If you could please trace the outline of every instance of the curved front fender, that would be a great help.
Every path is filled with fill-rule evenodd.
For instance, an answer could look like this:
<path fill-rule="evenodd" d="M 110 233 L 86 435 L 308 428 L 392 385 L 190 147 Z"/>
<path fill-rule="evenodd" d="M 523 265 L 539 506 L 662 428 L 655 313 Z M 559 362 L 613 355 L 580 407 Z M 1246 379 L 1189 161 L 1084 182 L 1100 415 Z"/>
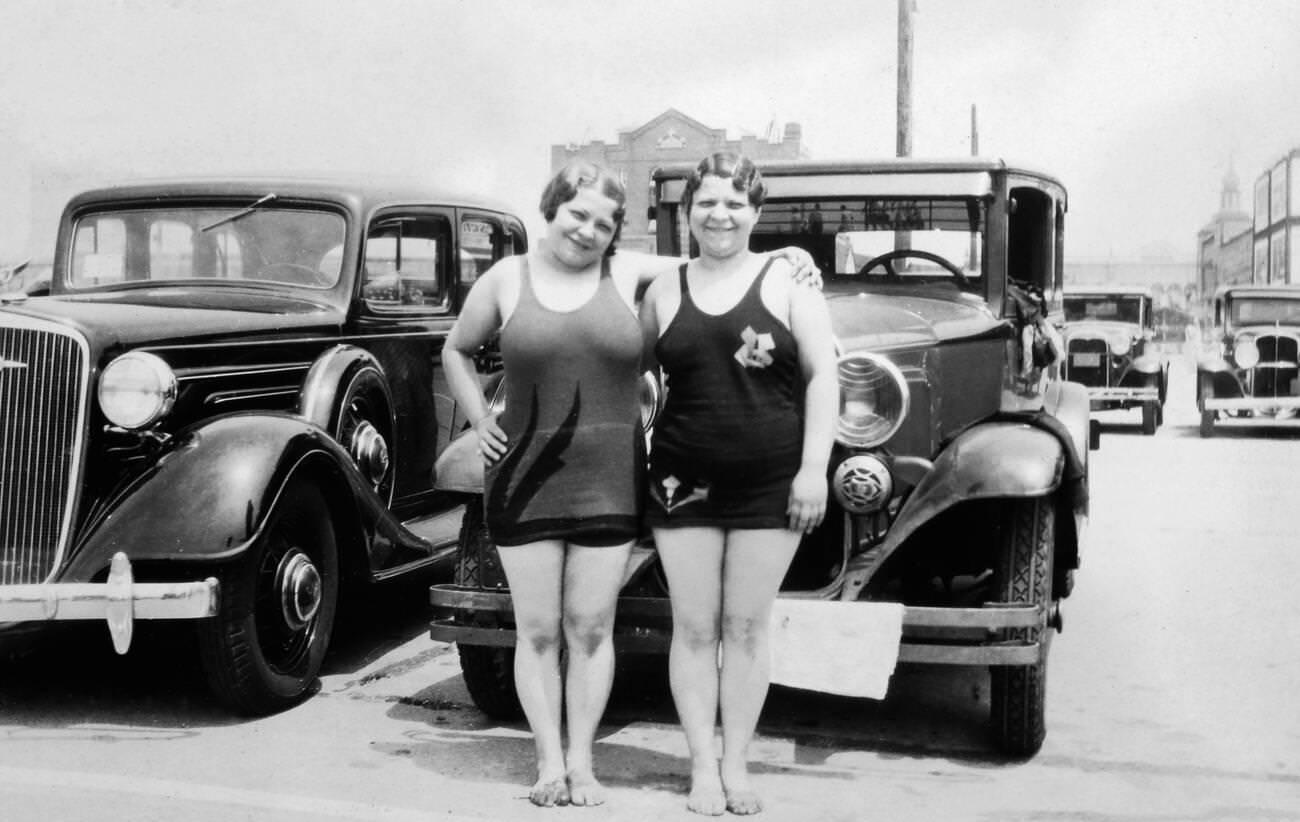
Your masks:
<path fill-rule="evenodd" d="M 1145 354 L 1134 359 L 1132 363 L 1131 370 L 1146 375 L 1154 375 L 1160 373 L 1163 369 L 1163 363 L 1160 355 L 1150 354 Z"/>
<path fill-rule="evenodd" d="M 345 477 L 350 473 L 347 455 L 318 427 L 288 414 L 234 414 L 179 434 L 170 451 L 114 499 L 81 542 L 64 578 L 88 578 L 106 565 L 114 552 L 124 550 L 133 562 L 153 560 L 223 560 L 241 553 L 256 537 L 284 484 L 296 470 L 309 470 L 314 478 L 336 469 Z"/>
<path fill-rule="evenodd" d="M 1025 423 L 997 422 L 978 426 L 961 433 L 934 462 L 934 467 L 919 483 L 899 513 L 880 549 L 881 558 L 889 555 L 922 526 L 955 505 L 969 500 L 1005 497 L 1023 498 L 1045 496 L 1060 485 L 1065 462 L 1061 442 L 1051 434 Z"/>
<path fill-rule="evenodd" d="M 470 428 L 453 440 L 438 458 L 435 464 L 435 488 L 439 490 L 477 494 L 482 494 L 484 486 L 484 469 L 483 460 L 478 449 L 478 436 Z"/>

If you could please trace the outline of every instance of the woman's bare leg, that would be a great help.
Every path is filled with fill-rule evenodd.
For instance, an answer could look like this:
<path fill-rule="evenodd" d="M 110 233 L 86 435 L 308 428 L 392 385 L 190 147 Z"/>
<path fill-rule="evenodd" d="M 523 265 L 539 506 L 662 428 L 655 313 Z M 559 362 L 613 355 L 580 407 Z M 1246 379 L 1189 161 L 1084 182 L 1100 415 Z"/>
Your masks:
<path fill-rule="evenodd" d="M 691 784 L 687 808 L 700 814 L 719 815 L 725 811 L 725 801 L 714 742 L 718 711 L 718 652 L 720 636 L 723 532 L 715 527 L 655 529 L 656 546 L 668 580 L 673 618 L 673 629 L 669 658 L 670 685 L 691 756 Z"/>
<path fill-rule="evenodd" d="M 623 545 L 594 547 L 569 544 L 565 561 L 563 604 L 563 630 L 568 653 L 564 692 L 568 741 L 566 767 L 571 803 L 575 805 L 599 805 L 605 801 L 605 793 L 594 774 L 592 752 L 596 731 L 608 701 L 613 679 L 615 663 L 612 632 L 619 588 L 625 571 L 631 546 L 629 542 Z"/>
<path fill-rule="evenodd" d="M 738 814 L 753 814 L 762 810 L 762 805 L 751 784 L 747 768 L 748 751 L 770 683 L 769 623 L 773 602 L 799 543 L 800 534 L 784 529 L 732 530 L 727 533 L 722 586 L 722 660 L 720 680 L 720 700 L 723 746 L 721 773 L 728 811 Z"/>
<path fill-rule="evenodd" d="M 520 702 L 535 740 L 537 756 L 537 781 L 530 790 L 530 800 L 536 805 L 549 806 L 568 802 L 562 734 L 562 691 L 560 666 L 562 585 L 565 554 L 564 543 L 557 541 L 544 541 L 518 546 L 500 546 L 499 553 L 510 588 L 515 617 L 517 637 L 514 668 L 515 682 Z"/>

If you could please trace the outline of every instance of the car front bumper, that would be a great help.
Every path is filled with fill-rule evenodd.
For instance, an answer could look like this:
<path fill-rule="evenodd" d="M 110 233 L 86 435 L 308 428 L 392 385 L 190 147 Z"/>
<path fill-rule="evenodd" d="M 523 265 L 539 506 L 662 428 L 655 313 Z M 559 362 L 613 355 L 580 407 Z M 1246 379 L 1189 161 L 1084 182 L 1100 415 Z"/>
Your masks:
<path fill-rule="evenodd" d="M 1205 410 L 1247 410 L 1268 411 L 1286 409 L 1300 409 L 1300 397 L 1294 396 L 1282 396 L 1278 397 L 1249 397 L 1215 398 L 1206 397 L 1202 401 Z"/>
<path fill-rule="evenodd" d="M 1003 640 L 998 637 L 1006 629 L 1030 629 L 1044 625 L 1044 615 L 1040 606 L 1000 604 L 981 607 L 904 607 L 903 632 L 898 658 L 901 662 L 954 665 L 1030 665 L 1041 660 L 1040 641 L 1027 639 Z M 512 647 L 516 643 L 510 595 L 504 591 L 491 591 L 446 584 L 431 586 L 429 599 L 438 615 L 430 624 L 431 639 L 473 645 Z M 635 653 L 666 653 L 671 639 L 671 612 L 668 598 L 623 596 L 619 598 L 615 621 L 614 640 L 617 650 Z"/>
<path fill-rule="evenodd" d="M 1129 401 L 1134 402 L 1159 401 L 1159 395 L 1158 388 L 1153 386 L 1145 387 L 1089 387 L 1087 390 L 1090 401 Z"/>
<path fill-rule="evenodd" d="M 0 623 L 40 622 L 62 620 L 106 620 L 116 651 L 123 655 L 129 648 L 135 619 L 165 620 L 206 618 L 218 614 L 219 583 L 212 577 L 196 582 L 158 583 L 134 583 L 129 559 L 121 552 L 114 555 L 107 580 L 102 583 L 65 583 L 0 585 Z"/>

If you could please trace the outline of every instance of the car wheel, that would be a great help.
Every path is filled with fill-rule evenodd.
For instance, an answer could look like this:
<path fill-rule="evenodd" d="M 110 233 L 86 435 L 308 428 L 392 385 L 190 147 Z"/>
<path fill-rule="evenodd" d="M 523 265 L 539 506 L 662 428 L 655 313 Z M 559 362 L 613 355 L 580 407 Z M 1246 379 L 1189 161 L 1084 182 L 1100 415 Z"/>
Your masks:
<path fill-rule="evenodd" d="M 1202 410 L 1200 418 L 1200 422 L 1199 433 L 1202 438 L 1210 438 L 1213 434 L 1216 416 L 1216 412 L 1212 410 Z"/>
<path fill-rule="evenodd" d="M 282 710 L 304 699 L 315 685 L 331 636 L 338 603 L 339 568 L 334 531 L 325 499 L 316 486 L 298 480 L 287 485 L 253 547 L 220 573 L 221 608 L 218 615 L 199 624 L 199 650 L 209 685 L 219 700 L 242 714 L 259 715 Z"/>
<path fill-rule="evenodd" d="M 459 642 L 458 647 L 460 665 L 467 690 L 475 705 L 486 714 L 495 719 L 512 721 L 522 718 L 523 714 L 515 684 L 513 671 L 515 653 L 513 647 L 476 645 Z M 473 588 L 483 587 L 501 574 L 499 557 L 487 534 L 481 498 L 475 498 L 467 504 L 459 538 L 456 584 Z M 495 616 L 481 620 L 495 626 Z"/>
<path fill-rule="evenodd" d="M 1159 423 L 1159 407 L 1157 403 L 1153 401 L 1149 401 L 1142 404 L 1142 433 L 1149 436 L 1155 434 Z"/>
<path fill-rule="evenodd" d="M 1030 665 L 992 666 L 991 671 L 991 727 L 997 747 L 1006 754 L 1019 757 L 1031 756 L 1039 750 L 1045 737 L 1045 706 L 1047 663 L 1052 632 L 1048 625 L 1048 613 L 1052 606 L 1052 587 L 1055 513 L 1049 498 L 1011 500 L 1000 553 L 995 566 L 995 581 L 1001 602 L 1040 606 L 1042 613 L 1039 623 L 1031 628 L 1008 629 L 1002 632 L 1002 641 L 1038 641 L 1038 659 Z"/>

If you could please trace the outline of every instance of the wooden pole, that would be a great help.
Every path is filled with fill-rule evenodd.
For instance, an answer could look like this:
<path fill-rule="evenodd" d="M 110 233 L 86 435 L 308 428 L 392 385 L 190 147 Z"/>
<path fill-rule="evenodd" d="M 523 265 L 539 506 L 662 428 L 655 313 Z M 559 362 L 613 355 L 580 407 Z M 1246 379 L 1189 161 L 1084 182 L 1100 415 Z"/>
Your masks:
<path fill-rule="evenodd" d="M 910 157 L 912 148 L 911 133 L 911 86 L 913 37 L 911 16 L 914 0 L 898 0 L 898 46 L 897 69 L 897 157 Z"/>
<path fill-rule="evenodd" d="M 979 140 L 977 122 L 977 112 L 976 105 L 972 104 L 970 110 L 970 142 L 971 156 L 975 157 L 979 155 Z"/>

